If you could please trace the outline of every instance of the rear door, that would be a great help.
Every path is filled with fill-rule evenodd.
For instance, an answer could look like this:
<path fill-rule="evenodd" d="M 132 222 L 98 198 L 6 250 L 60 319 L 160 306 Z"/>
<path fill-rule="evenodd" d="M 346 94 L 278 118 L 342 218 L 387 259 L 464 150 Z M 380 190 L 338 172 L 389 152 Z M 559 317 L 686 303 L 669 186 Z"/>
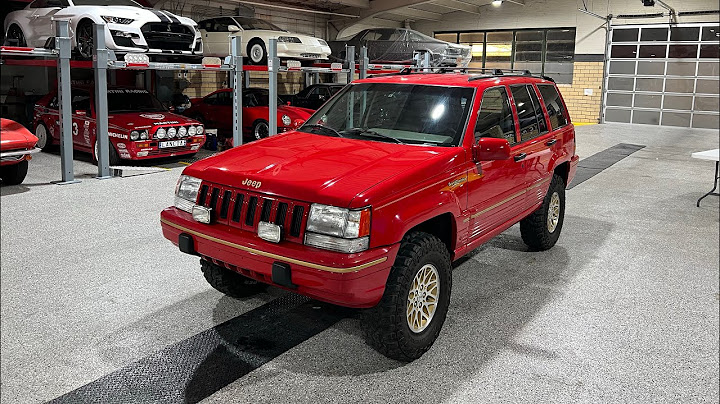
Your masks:
<path fill-rule="evenodd" d="M 520 143 L 517 150 L 518 154 L 516 158 L 521 162 L 525 169 L 526 195 L 526 205 L 528 209 L 542 200 L 548 188 L 552 170 L 551 164 L 554 144 L 552 135 L 549 131 L 543 107 L 533 84 L 521 84 L 510 86 L 516 108 L 520 130 Z"/>
<path fill-rule="evenodd" d="M 525 209 L 524 195 L 525 179 L 525 170 L 522 161 L 518 162 L 511 158 L 507 160 L 486 161 L 476 165 L 477 170 L 468 174 L 468 204 L 470 211 L 469 242 L 471 243 L 506 222 L 514 218 Z M 506 86 L 497 86 L 485 90 L 483 95 L 475 129 L 475 142 L 484 137 L 501 138 L 507 139 L 511 146 L 511 157 L 519 153 L 517 143 L 516 128 Z"/>

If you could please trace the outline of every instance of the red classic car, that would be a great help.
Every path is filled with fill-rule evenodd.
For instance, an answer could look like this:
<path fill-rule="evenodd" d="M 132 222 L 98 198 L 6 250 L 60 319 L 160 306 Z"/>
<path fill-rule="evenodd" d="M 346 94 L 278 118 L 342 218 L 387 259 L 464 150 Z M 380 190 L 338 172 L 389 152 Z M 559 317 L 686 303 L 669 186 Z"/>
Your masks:
<path fill-rule="evenodd" d="M 202 98 L 191 99 L 192 107 L 186 110 L 184 114 L 202 122 L 209 128 L 218 129 L 218 134 L 223 137 L 232 135 L 232 89 L 220 89 Z M 243 88 L 242 101 L 243 136 L 249 140 L 254 140 L 268 137 L 269 133 L 268 121 L 269 113 L 269 91 L 261 88 Z M 278 134 L 296 128 L 313 114 L 314 110 L 304 108 L 287 106 L 278 98 L 277 119 Z"/>
<path fill-rule="evenodd" d="M 17 122 L 8 119 L 0 118 L 0 174 L 3 184 L 10 185 L 16 185 L 22 183 L 27 173 L 28 167 L 28 161 L 32 158 L 31 155 L 41 150 L 35 147 L 38 138 Z"/>
<path fill-rule="evenodd" d="M 110 149 L 110 165 L 120 165 L 122 159 L 136 160 L 194 154 L 198 151 L 205 141 L 204 128 L 199 122 L 170 112 L 152 95 L 144 89 L 112 88 L 108 90 L 109 127 Z M 94 93 L 92 89 L 80 88 L 72 88 L 72 136 L 75 150 L 90 152 L 95 160 L 97 148 Z M 45 150 L 53 144 L 59 143 L 60 136 L 57 93 L 50 93 L 35 104 L 34 125 L 39 147 Z"/>

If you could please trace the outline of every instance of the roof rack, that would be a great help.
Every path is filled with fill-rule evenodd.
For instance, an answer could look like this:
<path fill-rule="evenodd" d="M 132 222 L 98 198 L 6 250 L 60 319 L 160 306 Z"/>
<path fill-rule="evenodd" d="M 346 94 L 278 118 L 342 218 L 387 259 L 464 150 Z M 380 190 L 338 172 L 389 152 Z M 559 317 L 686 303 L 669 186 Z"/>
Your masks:
<path fill-rule="evenodd" d="M 552 78 L 542 75 L 534 75 L 530 70 L 522 69 L 508 69 L 488 68 L 466 67 L 406 67 L 397 72 L 372 75 L 368 77 L 378 77 L 398 75 L 408 75 L 414 72 L 443 74 L 444 73 L 462 73 L 464 74 L 476 72 L 482 73 L 479 75 L 475 75 L 468 78 L 468 81 L 471 81 L 507 75 L 518 76 L 535 77 L 554 82 Z"/>

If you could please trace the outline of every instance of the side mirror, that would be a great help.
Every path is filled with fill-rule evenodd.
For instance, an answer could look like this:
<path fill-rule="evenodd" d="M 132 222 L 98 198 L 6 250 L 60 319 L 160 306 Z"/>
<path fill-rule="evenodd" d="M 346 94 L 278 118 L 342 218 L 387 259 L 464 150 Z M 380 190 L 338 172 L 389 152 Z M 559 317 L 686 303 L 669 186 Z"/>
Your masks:
<path fill-rule="evenodd" d="M 228 31 L 231 32 L 238 32 L 242 30 L 236 25 L 228 25 Z"/>
<path fill-rule="evenodd" d="M 303 125 L 306 121 L 302 119 L 295 119 L 293 123 L 293 128 L 296 129 Z"/>
<path fill-rule="evenodd" d="M 291 106 L 291 101 L 287 101 L 286 104 L 287 106 Z"/>
<path fill-rule="evenodd" d="M 509 143 L 506 139 L 496 138 L 480 138 L 477 143 L 473 147 L 473 157 L 475 161 L 484 161 L 505 160 L 510 158 L 510 147 Z"/>

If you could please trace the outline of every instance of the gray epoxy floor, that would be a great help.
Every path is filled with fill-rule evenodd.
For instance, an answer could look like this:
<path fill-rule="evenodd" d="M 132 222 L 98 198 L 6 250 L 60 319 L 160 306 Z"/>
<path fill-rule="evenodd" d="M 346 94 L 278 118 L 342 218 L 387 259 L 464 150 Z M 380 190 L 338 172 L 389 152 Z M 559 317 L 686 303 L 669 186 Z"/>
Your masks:
<path fill-rule="evenodd" d="M 527 252 L 516 225 L 455 265 L 451 309 L 439 340 L 425 356 L 409 365 L 388 360 L 364 344 L 358 319 L 351 315 L 207 397 L 204 402 L 406 402 L 419 398 L 424 402 L 668 402 L 718 402 L 719 198 L 707 197 L 699 209 L 694 202 L 712 186 L 713 163 L 690 158 L 690 152 L 718 148 L 718 132 L 623 125 L 596 125 L 577 127 L 578 152 L 583 158 L 622 142 L 647 146 L 568 192 L 565 225 L 558 245 L 548 252 Z M 94 180 L 95 166 L 78 160 L 75 172 L 83 183 L 65 186 L 49 185 L 59 178 L 59 156 L 42 154 L 33 159 L 25 185 L 1 188 L 1 273 L 1 403 L 22 403 L 48 401 L 284 295 L 276 289 L 242 301 L 224 297 L 205 284 L 196 258 L 184 255 L 161 236 L 158 211 L 170 204 L 180 167 L 128 178 Z"/>

